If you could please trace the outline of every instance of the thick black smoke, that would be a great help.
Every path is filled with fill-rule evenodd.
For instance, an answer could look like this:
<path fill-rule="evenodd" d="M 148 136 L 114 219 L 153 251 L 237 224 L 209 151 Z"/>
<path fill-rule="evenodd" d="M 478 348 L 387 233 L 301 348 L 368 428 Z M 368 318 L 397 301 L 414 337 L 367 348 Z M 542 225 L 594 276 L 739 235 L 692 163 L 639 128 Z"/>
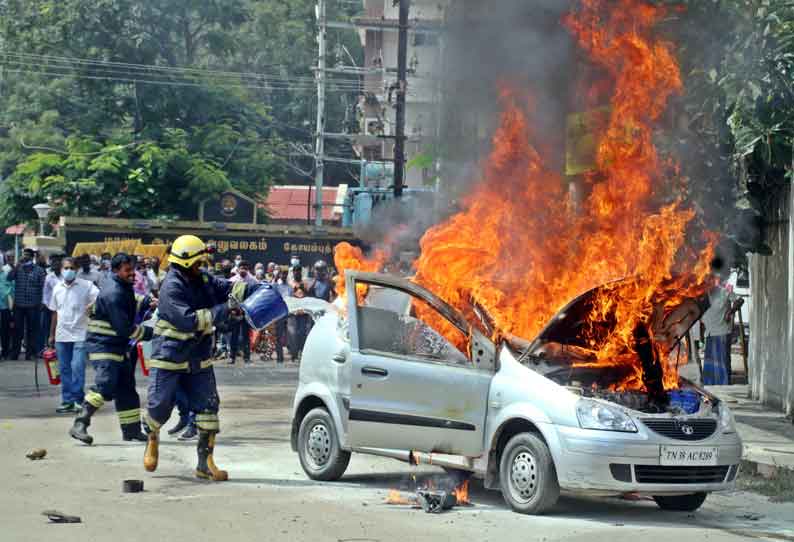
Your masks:
<path fill-rule="evenodd" d="M 501 86 L 507 85 L 528 92 L 535 102 L 532 119 L 538 138 L 547 147 L 542 150 L 548 166 L 562 172 L 564 165 L 566 114 L 576 107 L 572 102 L 577 69 L 576 47 L 570 34 L 560 22 L 572 5 L 567 1 L 547 0 L 528 2 L 521 0 L 501 0 L 497 2 L 475 1 L 454 2 L 450 9 L 445 37 L 445 62 L 442 74 L 442 145 L 446 159 L 443 172 L 444 186 L 453 194 L 465 193 L 469 182 L 477 179 L 476 162 L 490 149 L 491 137 L 498 124 L 500 111 L 499 94 Z"/>
<path fill-rule="evenodd" d="M 418 205 L 412 200 L 380 204 L 375 221 L 358 229 L 358 235 L 371 246 L 381 246 L 385 238 L 392 244 L 395 237 L 401 239 L 392 250 L 393 256 L 418 252 L 418 242 L 429 226 L 440 222 L 459 209 L 460 199 L 470 193 L 473 184 L 480 180 L 480 161 L 491 150 L 491 139 L 500 119 L 499 91 L 505 85 L 525 92 L 534 99 L 532 121 L 542 145 L 546 166 L 560 172 L 564 171 L 566 115 L 574 109 L 572 82 L 576 82 L 576 71 L 580 66 L 575 53 L 576 47 L 569 33 L 561 24 L 562 17 L 571 9 L 568 1 L 546 0 L 528 2 L 524 0 L 500 0 L 496 2 L 484 2 L 480 0 L 454 0 L 447 11 L 448 15 L 441 43 L 443 59 L 442 68 L 435 76 L 442 91 L 438 111 L 441 121 L 440 137 L 436 144 L 441 159 L 440 190 L 434 205 Z"/>

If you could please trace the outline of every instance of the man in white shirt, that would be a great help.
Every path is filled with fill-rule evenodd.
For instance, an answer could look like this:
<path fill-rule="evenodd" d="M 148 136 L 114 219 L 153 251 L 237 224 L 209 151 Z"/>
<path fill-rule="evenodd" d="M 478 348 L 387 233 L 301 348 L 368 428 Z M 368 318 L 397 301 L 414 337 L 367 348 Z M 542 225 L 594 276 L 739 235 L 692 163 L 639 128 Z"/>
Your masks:
<path fill-rule="evenodd" d="M 42 345 L 50 333 L 52 317 L 52 313 L 49 309 L 50 302 L 54 288 L 61 280 L 60 274 L 62 258 L 66 255 L 60 254 L 53 254 L 50 258 L 50 268 L 46 275 L 43 288 L 42 301 L 41 329 L 40 334 Z"/>
<path fill-rule="evenodd" d="M 730 288 L 725 285 L 719 275 L 714 275 L 713 280 L 713 287 L 709 294 L 710 308 L 703 314 L 702 319 L 705 329 L 705 341 L 706 345 L 703 366 L 703 385 L 730 385 L 730 370 L 731 358 L 730 349 L 734 315 L 735 311 L 740 305 L 734 305 L 737 299 Z"/>
<path fill-rule="evenodd" d="M 53 312 L 49 343 L 55 347 L 59 362 L 62 385 L 62 404 L 55 412 L 62 413 L 76 412 L 84 400 L 84 391 L 86 352 L 84 346 L 88 325 L 88 313 L 100 291 L 92 282 L 78 278 L 75 261 L 68 257 L 63 259 L 61 269 L 61 280 L 54 287 L 48 308 Z"/>

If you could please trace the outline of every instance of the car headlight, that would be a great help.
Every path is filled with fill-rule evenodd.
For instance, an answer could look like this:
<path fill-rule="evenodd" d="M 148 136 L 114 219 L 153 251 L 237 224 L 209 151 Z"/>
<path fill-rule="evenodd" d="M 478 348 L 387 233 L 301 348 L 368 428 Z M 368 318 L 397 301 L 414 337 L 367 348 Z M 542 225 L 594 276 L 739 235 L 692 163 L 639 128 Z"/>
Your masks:
<path fill-rule="evenodd" d="M 724 402 L 719 405 L 720 427 L 722 433 L 730 434 L 736 432 L 734 415 L 727 405 Z"/>
<path fill-rule="evenodd" d="M 584 429 L 600 430 L 624 432 L 637 432 L 637 427 L 628 415 L 620 409 L 608 405 L 603 403 L 587 399 L 580 399 L 576 405 L 576 410 L 577 416 L 580 426 Z"/>

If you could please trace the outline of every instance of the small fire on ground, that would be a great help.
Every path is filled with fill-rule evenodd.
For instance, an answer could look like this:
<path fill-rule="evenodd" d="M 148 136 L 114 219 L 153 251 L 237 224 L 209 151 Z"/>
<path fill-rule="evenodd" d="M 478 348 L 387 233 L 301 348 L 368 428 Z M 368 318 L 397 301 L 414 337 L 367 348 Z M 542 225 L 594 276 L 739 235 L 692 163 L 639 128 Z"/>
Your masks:
<path fill-rule="evenodd" d="M 455 497 L 452 506 L 467 506 L 471 505 L 469 494 L 469 479 L 464 480 L 450 490 L 447 490 L 442 487 L 445 484 L 436 484 L 434 480 L 430 479 L 425 482 L 421 488 L 417 488 L 416 492 L 410 493 L 396 489 L 390 489 L 384 504 L 403 506 L 412 506 L 418 508 L 422 507 L 420 494 L 431 494 L 438 495 L 443 501 L 443 495 L 448 494 Z"/>

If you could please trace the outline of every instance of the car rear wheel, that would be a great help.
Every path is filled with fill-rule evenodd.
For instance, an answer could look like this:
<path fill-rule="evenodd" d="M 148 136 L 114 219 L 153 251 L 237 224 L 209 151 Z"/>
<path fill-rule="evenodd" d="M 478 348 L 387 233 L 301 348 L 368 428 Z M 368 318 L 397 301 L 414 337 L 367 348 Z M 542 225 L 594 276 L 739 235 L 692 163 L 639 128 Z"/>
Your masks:
<path fill-rule="evenodd" d="M 708 493 L 703 492 L 691 494 L 674 496 L 654 496 L 653 499 L 662 510 L 677 511 L 685 511 L 689 512 L 694 511 L 701 507 L 707 497 Z"/>
<path fill-rule="evenodd" d="M 303 419 L 300 426 L 298 438 L 298 452 L 301 465 L 305 473 L 313 480 L 328 481 L 338 480 L 344 473 L 349 463 L 351 454 L 341 449 L 333 420 L 328 411 L 323 408 L 314 408 Z"/>
<path fill-rule="evenodd" d="M 523 433 L 513 436 L 502 451 L 500 463 L 500 485 L 504 499 L 513 510 L 519 513 L 537 515 L 545 513 L 555 505 L 559 497 L 560 491 L 553 459 L 547 446 L 539 435 L 532 433 Z"/>

